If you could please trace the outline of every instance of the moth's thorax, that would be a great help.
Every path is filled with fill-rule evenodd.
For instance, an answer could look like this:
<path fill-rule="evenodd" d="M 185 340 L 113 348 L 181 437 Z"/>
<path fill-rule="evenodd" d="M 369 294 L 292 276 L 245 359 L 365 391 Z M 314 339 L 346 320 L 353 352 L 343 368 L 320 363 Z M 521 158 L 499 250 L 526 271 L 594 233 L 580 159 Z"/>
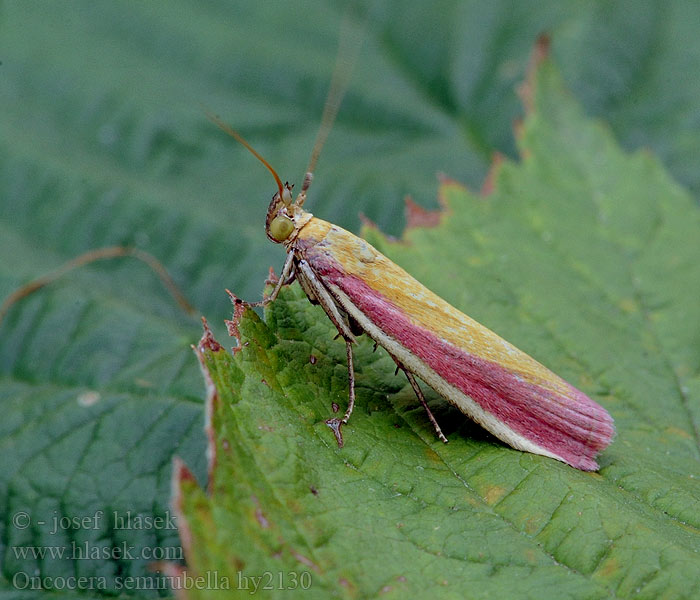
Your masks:
<path fill-rule="evenodd" d="M 294 246 L 300 250 L 304 250 L 325 242 L 328 234 L 335 226 L 331 223 L 315 217 L 309 213 L 305 212 L 303 225 L 298 231 L 294 237 Z"/>
<path fill-rule="evenodd" d="M 292 218 L 294 225 L 294 230 L 284 243 L 288 250 L 295 242 L 298 238 L 301 232 L 307 225 L 309 223 L 316 220 L 312 214 L 295 205 L 294 207 L 294 214 Z"/>

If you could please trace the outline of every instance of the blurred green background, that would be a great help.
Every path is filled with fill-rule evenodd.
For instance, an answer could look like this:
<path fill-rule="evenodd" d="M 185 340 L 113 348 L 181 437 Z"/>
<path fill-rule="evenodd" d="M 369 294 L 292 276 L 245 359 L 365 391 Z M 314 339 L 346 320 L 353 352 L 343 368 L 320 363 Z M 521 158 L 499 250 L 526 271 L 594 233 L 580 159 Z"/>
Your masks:
<path fill-rule="evenodd" d="M 224 287 L 247 299 L 258 299 L 269 266 L 282 267 L 283 251 L 267 241 L 263 229 L 266 206 L 275 188 L 272 178 L 246 151 L 205 119 L 205 107 L 241 131 L 287 180 L 300 184 L 319 123 L 334 63 L 344 2 L 238 2 L 177 0 L 158 3 L 129 1 L 3 2 L 0 11 L 0 296 L 87 250 L 109 245 L 135 245 L 163 261 L 199 313 L 207 316 L 221 340 L 230 308 Z M 318 166 L 307 208 L 317 215 L 358 233 L 361 212 L 393 236 L 402 233 L 404 196 L 435 209 L 438 172 L 479 189 L 495 152 L 517 157 L 513 126 L 523 113 L 515 88 L 523 80 L 532 46 L 540 32 L 551 34 L 553 56 L 585 111 L 607 122 L 625 148 L 648 147 L 697 198 L 700 193 L 700 37 L 700 4 L 692 2 L 630 1 L 606 2 L 440 1 L 434 3 L 377 1 L 350 5 L 366 37 L 348 92 Z M 201 404 L 203 386 L 189 346 L 200 336 L 199 320 L 181 314 L 153 274 L 139 262 L 127 259 L 99 263 L 71 274 L 13 307 L 0 327 L 0 453 L 0 513 L 86 514 L 102 506 L 160 515 L 167 510 L 172 455 L 181 455 L 202 481 L 206 477 Z M 37 560 L 32 564 L 8 558 L 7 546 L 36 542 L 37 530 L 19 532 L 2 523 L 3 574 L 8 578 L 19 569 L 63 569 Z M 157 540 L 132 532 L 136 545 L 177 544 L 176 535 Z M 122 568 L 141 574 L 146 563 L 132 562 Z M 97 403 L 85 402 L 86 393 L 98 392 Z"/>
<path fill-rule="evenodd" d="M 333 65 L 344 4 L 336 2 L 207 2 L 75 2 L 69 7 L 39 2 L 5 3 L 2 11 L 0 129 L 3 259 L 2 291 L 87 249 L 110 244 L 133 244 L 150 251 L 166 263 L 203 313 L 222 312 L 228 300 L 219 291 L 227 285 L 246 297 L 257 296 L 268 265 L 282 263 L 281 251 L 267 242 L 261 230 L 266 206 L 275 184 L 264 169 L 242 148 L 207 122 L 202 107 L 212 110 L 241 131 L 287 180 L 300 183 L 317 128 Z M 590 114 L 606 120 L 627 148 L 649 147 L 694 194 L 700 193 L 700 172 L 694 167 L 700 152 L 700 44 L 694 38 L 700 7 L 690 2 L 440 2 L 436 5 L 400 2 L 357 3 L 354 10 L 366 24 L 366 41 L 338 120 L 319 163 L 309 206 L 317 215 L 357 232 L 360 212 L 394 235 L 402 231 L 402 199 L 407 193 L 424 206 L 435 207 L 436 173 L 443 172 L 478 189 L 494 152 L 516 156 L 512 127 L 523 111 L 514 89 L 523 77 L 532 43 L 540 32 L 552 34 L 554 55 L 570 86 Z"/>

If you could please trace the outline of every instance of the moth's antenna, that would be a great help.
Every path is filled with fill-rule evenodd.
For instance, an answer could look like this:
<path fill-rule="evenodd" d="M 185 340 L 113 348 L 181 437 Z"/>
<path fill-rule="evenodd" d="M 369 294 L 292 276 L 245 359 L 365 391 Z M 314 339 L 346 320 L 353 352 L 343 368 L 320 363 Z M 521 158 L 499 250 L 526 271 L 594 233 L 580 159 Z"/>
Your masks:
<path fill-rule="evenodd" d="M 234 138 L 253 154 L 272 174 L 277 184 L 279 192 L 280 199 L 285 198 L 284 191 L 285 189 L 277 173 L 267 161 L 234 129 L 220 119 L 219 117 L 208 111 L 205 111 L 207 118 L 220 128 L 223 131 Z"/>
<path fill-rule="evenodd" d="M 347 89 L 354 66 L 357 60 L 364 36 L 365 27 L 355 26 L 347 13 L 342 21 L 337 55 L 328 95 L 326 100 L 319 130 L 313 148 L 301 191 L 301 203 L 305 198 L 305 194 L 311 183 L 316 165 L 322 149 L 331 130 L 344 95 Z"/>

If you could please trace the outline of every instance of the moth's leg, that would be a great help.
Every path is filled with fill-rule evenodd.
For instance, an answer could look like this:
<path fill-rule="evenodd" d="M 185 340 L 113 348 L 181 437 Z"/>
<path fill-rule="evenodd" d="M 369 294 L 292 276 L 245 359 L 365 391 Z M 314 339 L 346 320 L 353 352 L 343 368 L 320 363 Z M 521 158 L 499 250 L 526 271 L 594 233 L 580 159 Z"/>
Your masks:
<path fill-rule="evenodd" d="M 326 420 L 326 423 L 333 431 L 339 446 L 343 447 L 343 440 L 341 430 L 341 426 L 347 423 L 354 407 L 355 399 L 355 379 L 353 362 L 352 345 L 356 339 L 349 322 L 339 309 L 330 293 L 314 273 L 307 261 L 302 259 L 298 263 L 298 271 L 297 275 L 307 295 L 312 294 L 314 299 L 322 307 L 342 338 L 345 340 L 348 367 L 349 389 L 348 407 L 342 419 L 334 418 Z"/>
<path fill-rule="evenodd" d="M 293 265 L 294 253 L 290 251 L 287 255 L 281 274 L 271 294 L 260 301 L 254 302 L 246 302 L 234 296 L 236 303 L 248 307 L 253 307 L 264 306 L 274 301 L 277 297 L 282 286 L 294 280 L 295 274 L 293 270 Z"/>
<path fill-rule="evenodd" d="M 405 374 L 414 391 L 425 410 L 430 421 L 434 428 L 439 439 L 445 443 L 448 443 L 448 440 L 443 433 L 428 405 L 421 389 L 413 374 L 404 367 L 396 358 L 392 356 L 397 364 L 397 369 L 401 369 Z"/>
<path fill-rule="evenodd" d="M 283 286 L 291 285 L 296 279 L 296 272 L 294 269 L 286 280 L 284 280 Z"/>
<path fill-rule="evenodd" d="M 279 282 L 279 278 L 275 275 L 272 266 L 270 269 L 270 273 L 265 281 L 265 285 L 271 285 L 276 286 Z M 289 285 L 296 280 L 296 270 L 292 269 L 292 271 L 288 278 L 286 279 L 282 285 L 285 286 Z"/>
<path fill-rule="evenodd" d="M 349 389 L 349 396 L 348 405 L 345 414 L 341 419 L 337 418 L 328 419 L 325 422 L 332 430 L 336 438 L 339 447 L 343 447 L 343 440 L 341 430 L 341 426 L 347 423 L 354 409 L 355 397 L 355 380 L 352 347 L 352 341 L 346 339 L 346 348 L 348 369 Z"/>
<path fill-rule="evenodd" d="M 348 370 L 349 388 L 349 395 L 348 406 L 342 420 L 343 425 L 347 423 L 354 409 L 355 397 L 355 380 L 353 358 L 352 343 L 350 340 L 346 340 L 346 350 Z"/>

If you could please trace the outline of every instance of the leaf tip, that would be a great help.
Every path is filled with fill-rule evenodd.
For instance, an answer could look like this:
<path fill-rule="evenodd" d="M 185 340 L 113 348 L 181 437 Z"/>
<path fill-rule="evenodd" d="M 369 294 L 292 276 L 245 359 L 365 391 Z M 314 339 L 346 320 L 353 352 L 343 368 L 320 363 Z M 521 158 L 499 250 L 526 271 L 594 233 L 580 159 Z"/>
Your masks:
<path fill-rule="evenodd" d="M 518 93 L 524 106 L 526 114 L 532 114 L 534 111 L 535 82 L 538 68 L 550 57 L 551 39 L 548 33 L 542 33 L 537 39 L 532 50 L 525 80 L 518 88 Z"/>
<path fill-rule="evenodd" d="M 445 213 L 444 206 L 436 210 L 429 210 L 424 208 L 415 202 L 408 194 L 404 199 L 406 224 L 405 231 L 417 228 L 432 228 L 440 225 L 442 218 Z"/>
<path fill-rule="evenodd" d="M 266 284 L 264 285 L 269 285 L 273 286 L 277 284 L 279 280 L 279 279 L 275 273 L 274 269 L 271 265 L 269 268 L 268 276 L 264 283 Z"/>
<path fill-rule="evenodd" d="M 239 327 L 242 316 L 246 308 L 239 298 L 229 290 L 227 288 L 226 291 L 229 296 L 234 307 L 233 315 L 231 320 L 225 320 L 225 325 L 230 336 L 235 338 L 237 345 L 233 349 L 234 354 L 242 348 L 241 337 Z"/>
<path fill-rule="evenodd" d="M 496 188 L 496 181 L 504 160 L 504 156 L 500 152 L 495 152 L 492 157 L 492 160 L 486 177 L 483 183 L 481 191 L 482 196 L 489 196 Z"/>
<path fill-rule="evenodd" d="M 379 226 L 362 212 L 360 212 L 358 216 L 363 227 L 378 231 L 380 231 Z"/>
<path fill-rule="evenodd" d="M 208 350 L 212 352 L 218 352 L 222 350 L 222 346 L 216 341 L 205 317 L 201 317 L 203 329 L 203 333 L 198 345 L 200 352 Z"/>
<path fill-rule="evenodd" d="M 440 209 L 441 216 L 448 216 L 452 210 L 449 199 L 451 193 L 457 192 L 462 193 L 468 192 L 467 186 L 461 182 L 443 173 L 438 173 L 437 176 L 439 184 L 437 198 Z"/>
<path fill-rule="evenodd" d="M 398 243 L 399 239 L 391 235 L 384 233 L 376 223 L 367 217 L 364 213 L 360 212 L 359 215 L 362 227 L 362 231 L 361 235 L 366 239 L 376 237 L 388 243 Z"/>

